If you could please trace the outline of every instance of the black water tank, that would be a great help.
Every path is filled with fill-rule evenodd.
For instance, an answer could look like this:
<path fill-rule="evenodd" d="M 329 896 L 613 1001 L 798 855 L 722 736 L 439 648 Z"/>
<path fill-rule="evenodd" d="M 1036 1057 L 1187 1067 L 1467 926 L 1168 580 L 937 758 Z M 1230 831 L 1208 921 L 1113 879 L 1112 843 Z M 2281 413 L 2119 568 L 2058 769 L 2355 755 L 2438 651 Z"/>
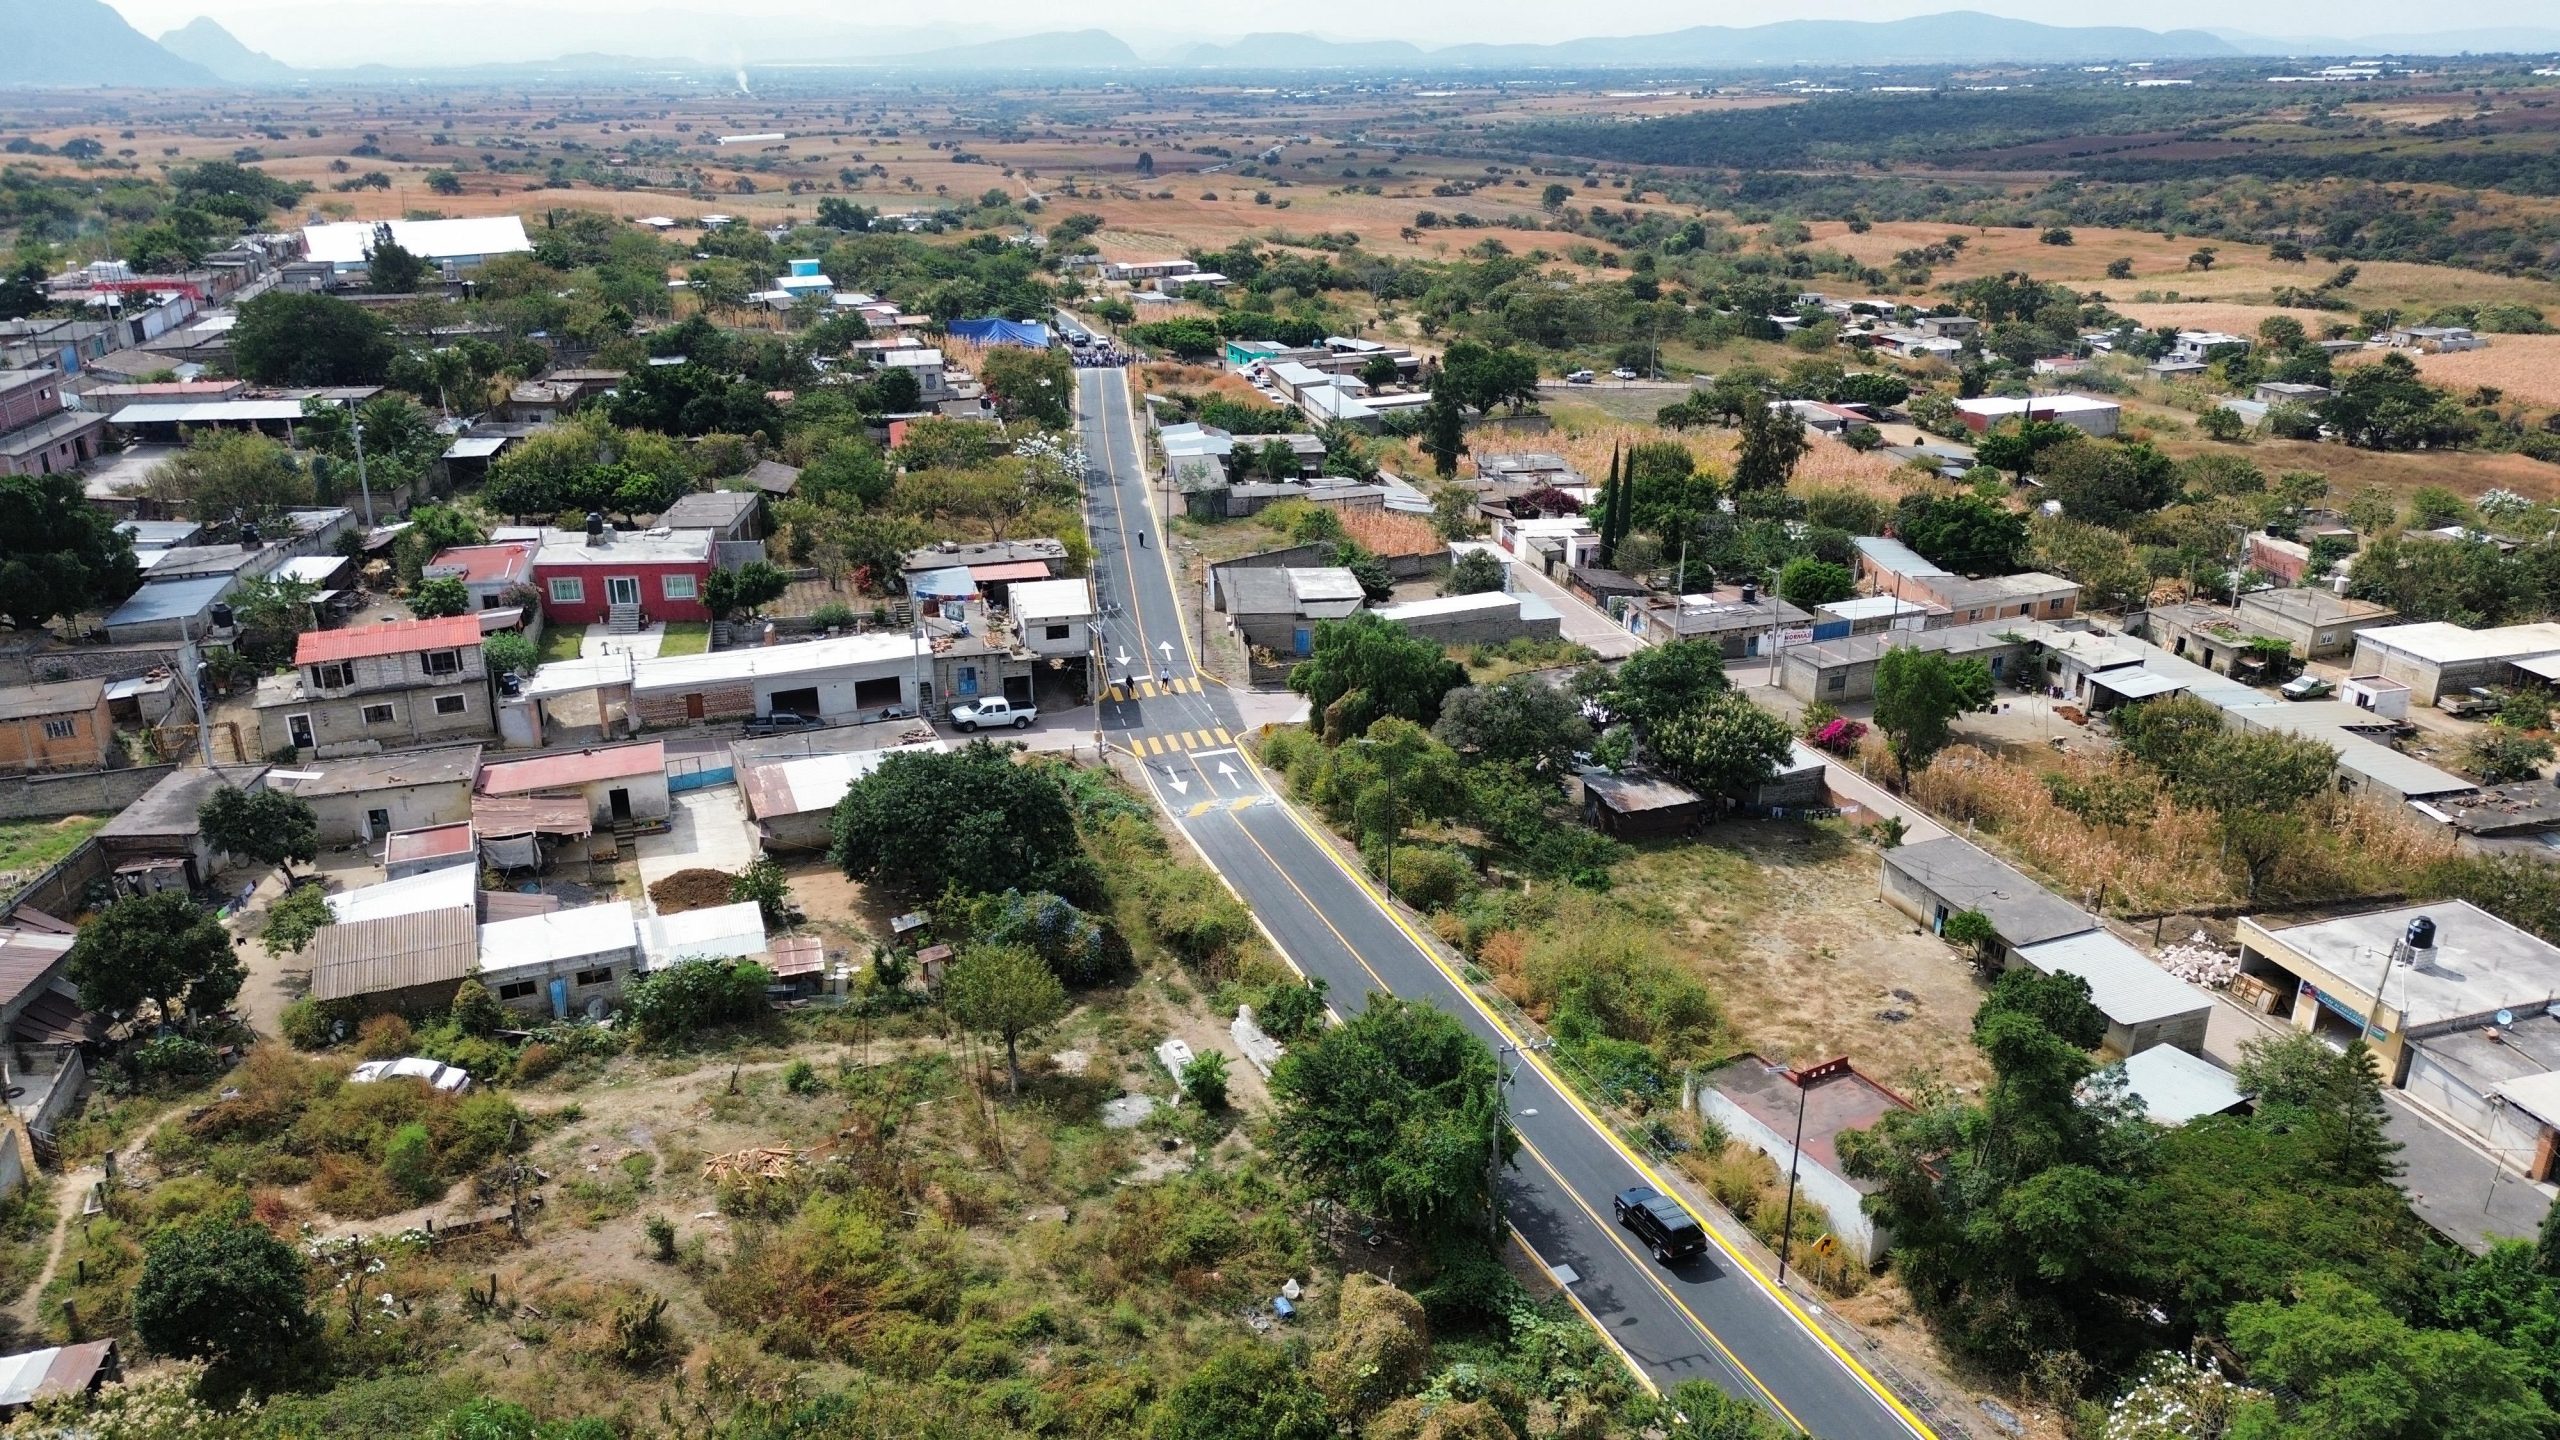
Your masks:
<path fill-rule="evenodd" d="M 234 614 L 232 608 L 226 603 L 217 602 L 210 609 L 210 625 L 216 629 L 231 629 L 234 623 Z"/>
<path fill-rule="evenodd" d="M 605 528 L 605 520 L 601 511 L 589 511 L 586 517 L 585 530 L 591 541 L 600 538 Z"/>
<path fill-rule="evenodd" d="M 1757 603 L 1757 589 L 1755 584 L 1745 583 L 1740 587 L 1740 602 L 1744 605 L 1751 605 Z"/>
<path fill-rule="evenodd" d="M 2420 916 L 2412 920 L 2406 930 L 2406 942 L 2411 951 L 2426 951 L 2434 949 L 2436 944 L 2437 926 L 2430 917 Z"/>

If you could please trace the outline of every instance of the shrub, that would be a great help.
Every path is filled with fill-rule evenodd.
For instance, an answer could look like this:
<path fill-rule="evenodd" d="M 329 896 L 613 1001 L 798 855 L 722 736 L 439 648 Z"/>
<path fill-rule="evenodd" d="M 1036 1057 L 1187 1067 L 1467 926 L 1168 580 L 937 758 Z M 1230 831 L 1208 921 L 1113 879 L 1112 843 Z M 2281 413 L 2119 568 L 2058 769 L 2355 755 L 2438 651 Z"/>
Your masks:
<path fill-rule="evenodd" d="M 856 622 L 856 613 L 850 606 L 840 603 L 831 603 L 815 608 L 810 618 L 817 627 L 823 630 L 849 630 Z"/>
<path fill-rule="evenodd" d="M 384 1145 L 383 1172 L 389 1183 L 413 1202 L 423 1203 L 442 1193 L 444 1187 L 437 1174 L 432 1141 L 424 1125 L 414 1122 L 398 1128 Z"/>
<path fill-rule="evenodd" d="M 512 1072 L 515 1079 L 522 1082 L 537 1081 L 558 1070 L 566 1058 L 560 1048 L 542 1041 L 534 1041 L 526 1045 L 516 1056 Z"/>
<path fill-rule="evenodd" d="M 1199 1054 L 1184 1068 L 1180 1078 L 1185 1092 L 1205 1113 L 1222 1113 L 1228 1106 L 1229 1069 L 1227 1059 L 1223 1052 L 1211 1050 Z"/>
<path fill-rule="evenodd" d="M 673 1224 L 664 1214 L 651 1214 L 644 1219 L 644 1231 L 650 1243 L 652 1257 L 660 1264 L 671 1263 L 676 1259 L 676 1232 Z"/>
<path fill-rule="evenodd" d="M 365 1059 L 395 1059 L 411 1054 L 415 1046 L 415 1034 L 409 1023 L 396 1014 L 378 1014 L 365 1020 L 359 1028 L 357 1036 L 359 1053 Z"/>
<path fill-rule="evenodd" d="M 140 1046 L 134 1054 L 135 1069 L 143 1076 L 155 1078 L 188 1079 L 211 1074 L 218 1066 L 220 1059 L 211 1047 L 190 1037 L 172 1034 L 157 1037 Z"/>
<path fill-rule="evenodd" d="M 1844 717 L 1834 717 L 1816 728 L 1807 738 L 1807 742 L 1816 748 L 1832 754 L 1844 756 L 1854 755 L 1868 728 L 1864 723 Z"/>
<path fill-rule="evenodd" d="M 509 1024 L 507 1013 L 484 984 L 475 977 L 467 977 L 460 982 L 449 1017 L 453 1024 L 468 1034 L 486 1036 Z"/>
<path fill-rule="evenodd" d="M 1398 847 L 1394 853 L 1391 883 L 1396 896 L 1421 910 L 1434 911 L 1454 907 L 1472 882 L 1472 868 L 1461 854 L 1444 847 Z"/>
<path fill-rule="evenodd" d="M 288 1003 L 279 1016 L 279 1033 L 295 1048 L 303 1050 L 319 1050 L 333 1043 L 336 1020 L 321 1003 L 305 997 Z"/>
<path fill-rule="evenodd" d="M 761 965 L 695 958 L 641 977 L 626 991 L 626 1009 L 642 1038 L 661 1042 L 708 1026 L 751 1019 L 764 1012 L 764 990 L 772 977 Z"/>
<path fill-rule="evenodd" d="M 813 1064 L 805 1058 L 795 1058 L 785 1068 L 782 1079 L 785 1090 L 794 1095 L 807 1095 L 817 1093 L 824 1087 Z"/>

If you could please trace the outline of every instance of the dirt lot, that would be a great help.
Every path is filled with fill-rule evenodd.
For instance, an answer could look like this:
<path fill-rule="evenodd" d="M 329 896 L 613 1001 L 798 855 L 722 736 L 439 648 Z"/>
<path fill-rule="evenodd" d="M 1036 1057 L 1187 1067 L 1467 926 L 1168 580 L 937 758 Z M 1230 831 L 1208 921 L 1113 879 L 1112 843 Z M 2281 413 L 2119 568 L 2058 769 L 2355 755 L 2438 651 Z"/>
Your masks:
<path fill-rule="evenodd" d="M 1863 1071 L 1897 1085 L 1925 1075 L 1960 1084 L 1978 1083 L 1988 1072 L 1967 1038 L 1983 989 L 1953 951 L 1884 903 L 1878 893 L 1879 862 L 1873 849 L 1793 824 L 1747 821 L 1716 826 L 1704 843 L 1650 849 L 1621 870 L 1620 893 L 1643 914 L 1658 911 L 1723 1003 L 1737 1043 L 1774 1058 L 1803 1064 L 1847 1054 Z"/>

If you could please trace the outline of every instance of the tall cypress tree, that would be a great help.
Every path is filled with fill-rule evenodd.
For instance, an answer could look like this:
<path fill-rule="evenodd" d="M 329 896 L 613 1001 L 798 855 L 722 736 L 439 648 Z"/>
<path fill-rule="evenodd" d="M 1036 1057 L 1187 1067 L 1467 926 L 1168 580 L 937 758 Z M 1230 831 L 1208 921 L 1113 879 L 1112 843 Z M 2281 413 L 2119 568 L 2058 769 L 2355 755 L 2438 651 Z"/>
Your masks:
<path fill-rule="evenodd" d="M 1602 493 L 1604 510 L 1601 540 L 1602 563 L 1605 568 L 1615 568 L 1618 543 L 1624 533 L 1626 498 L 1621 492 L 1621 460 L 1619 447 L 1613 442 L 1611 465 Z"/>

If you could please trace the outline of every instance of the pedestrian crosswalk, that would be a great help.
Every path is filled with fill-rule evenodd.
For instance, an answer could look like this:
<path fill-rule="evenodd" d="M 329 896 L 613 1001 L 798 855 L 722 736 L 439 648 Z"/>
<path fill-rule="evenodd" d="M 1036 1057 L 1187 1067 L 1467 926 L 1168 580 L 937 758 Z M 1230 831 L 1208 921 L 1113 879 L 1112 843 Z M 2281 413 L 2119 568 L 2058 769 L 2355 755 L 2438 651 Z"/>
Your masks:
<path fill-rule="evenodd" d="M 1187 818 L 1198 818 L 1216 811 L 1233 813 L 1256 807 L 1278 804 L 1276 797 L 1268 794 L 1257 794 L 1247 796 L 1206 800 L 1190 804 L 1185 812 Z"/>
<path fill-rule="evenodd" d="M 1150 699 L 1162 694 L 1202 694 L 1203 687 L 1201 679 L 1195 675 L 1183 677 L 1160 683 L 1153 680 L 1139 680 L 1132 684 L 1116 684 L 1109 687 L 1107 697 L 1111 702 L 1118 703 L 1136 699 Z"/>
<path fill-rule="evenodd" d="M 1169 732 L 1158 735 L 1130 736 L 1125 743 L 1131 754 L 1143 756 L 1159 756 L 1232 746 L 1234 740 L 1224 727 L 1210 727 L 1205 729 Z"/>

